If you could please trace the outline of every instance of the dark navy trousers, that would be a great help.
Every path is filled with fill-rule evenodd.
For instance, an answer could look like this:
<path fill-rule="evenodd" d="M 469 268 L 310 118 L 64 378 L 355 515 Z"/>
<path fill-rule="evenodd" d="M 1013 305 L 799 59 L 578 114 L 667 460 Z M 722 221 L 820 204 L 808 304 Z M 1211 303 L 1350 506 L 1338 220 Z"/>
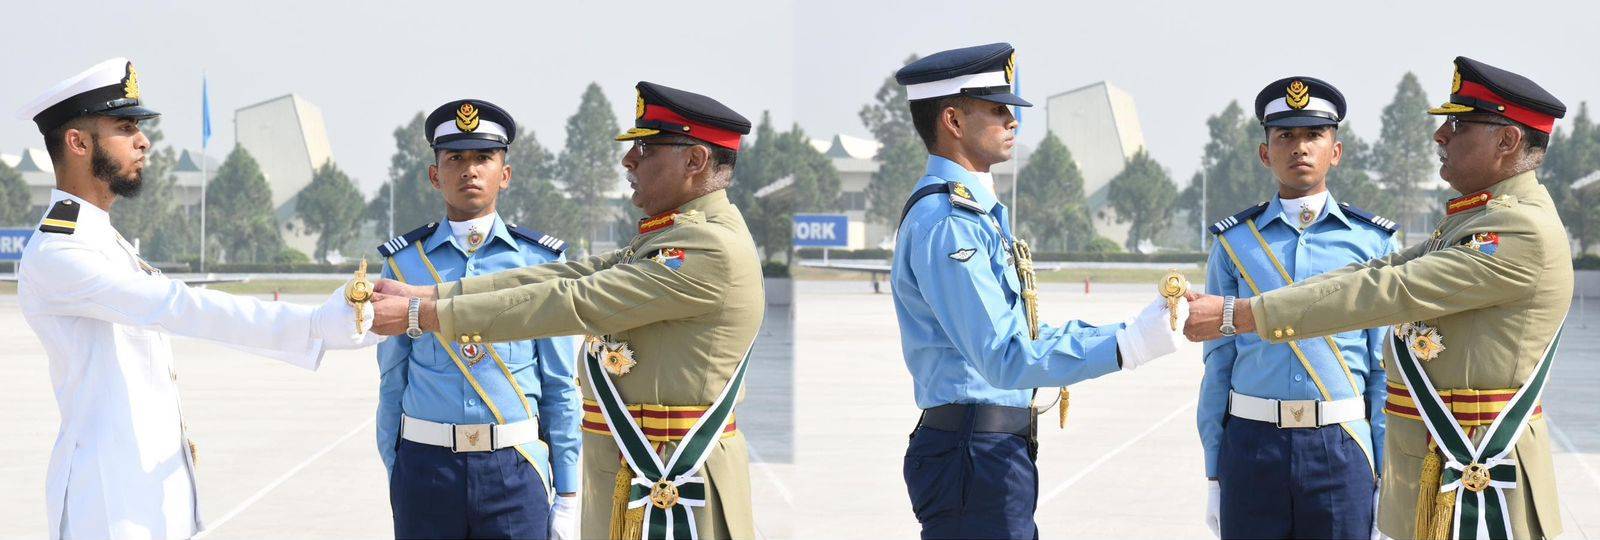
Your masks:
<path fill-rule="evenodd" d="M 1036 449 L 1032 441 L 1016 434 L 972 432 L 970 422 L 962 432 L 953 432 L 919 426 L 912 434 L 904 460 L 903 472 L 915 516 L 922 525 L 921 537 L 926 539 L 1038 539 L 1034 515 L 1038 494 L 1038 475 L 1035 463 Z"/>
<path fill-rule="evenodd" d="M 1226 422 L 1218 460 L 1221 532 L 1224 539 L 1247 538 L 1254 539 L 1305 538 L 1370 539 L 1375 481 L 1373 471 L 1361 446 L 1337 424 L 1318 428 L 1281 429 L 1272 423 L 1229 417 Z"/>
<path fill-rule="evenodd" d="M 550 522 L 550 508 L 546 490 L 536 470 L 513 447 L 491 452 L 454 453 L 451 449 L 401 440 L 398 445 L 390 481 L 390 495 L 394 519 L 394 533 L 397 538 L 487 538 L 547 539 Z"/>

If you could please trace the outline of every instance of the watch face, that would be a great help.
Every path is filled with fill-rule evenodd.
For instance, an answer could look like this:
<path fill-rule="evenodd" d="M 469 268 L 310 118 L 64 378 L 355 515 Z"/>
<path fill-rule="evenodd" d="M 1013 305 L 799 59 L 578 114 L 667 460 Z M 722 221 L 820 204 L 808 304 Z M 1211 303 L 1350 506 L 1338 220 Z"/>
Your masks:
<path fill-rule="evenodd" d="M 419 328 L 415 328 L 411 329 L 407 329 L 406 334 L 409 337 L 413 339 L 420 338 L 423 333 Z"/>
<path fill-rule="evenodd" d="M 1236 327 L 1230 324 L 1221 326 L 1220 331 L 1223 335 L 1227 336 L 1231 336 L 1235 335 L 1236 331 Z"/>

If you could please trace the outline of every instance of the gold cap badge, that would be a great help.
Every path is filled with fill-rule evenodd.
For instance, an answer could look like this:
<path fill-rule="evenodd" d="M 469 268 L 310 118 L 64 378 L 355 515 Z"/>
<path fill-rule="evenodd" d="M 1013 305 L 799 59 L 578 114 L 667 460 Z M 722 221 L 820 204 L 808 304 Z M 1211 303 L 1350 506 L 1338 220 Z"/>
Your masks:
<path fill-rule="evenodd" d="M 137 73 L 130 61 L 126 66 L 127 74 L 124 83 L 125 99 L 134 99 L 136 100 L 140 98 L 140 91 Z"/>
<path fill-rule="evenodd" d="M 641 118 L 644 116 L 646 107 L 645 102 L 641 94 L 636 94 L 636 118 Z"/>
<path fill-rule="evenodd" d="M 1008 60 L 1005 70 L 1005 79 L 1008 84 L 1012 83 L 1014 80 L 1016 60 L 1016 53 L 1013 51 Z"/>
<path fill-rule="evenodd" d="M 479 125 L 479 111 L 470 103 L 463 103 L 457 110 L 455 123 L 457 128 L 463 132 L 473 132 Z"/>
<path fill-rule="evenodd" d="M 1462 87 L 1462 81 L 1459 69 L 1455 71 L 1454 70 L 1451 91 L 1452 95 L 1453 94 L 1459 93 Z"/>
<path fill-rule="evenodd" d="M 1287 105 L 1292 109 L 1298 110 L 1303 109 L 1309 104 L 1309 89 L 1301 80 L 1295 80 L 1287 87 L 1286 96 Z"/>

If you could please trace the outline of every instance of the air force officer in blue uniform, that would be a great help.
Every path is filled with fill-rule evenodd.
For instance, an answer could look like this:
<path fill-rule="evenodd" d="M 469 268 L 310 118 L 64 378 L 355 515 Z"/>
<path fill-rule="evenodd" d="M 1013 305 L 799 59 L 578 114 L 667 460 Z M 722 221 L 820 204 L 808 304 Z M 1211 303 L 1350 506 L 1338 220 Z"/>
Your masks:
<path fill-rule="evenodd" d="M 396 537 L 407 538 L 576 538 L 581 405 L 575 377 L 578 336 L 496 343 L 457 340 L 417 329 L 417 304 L 413 298 L 411 326 L 415 331 L 385 341 L 378 351 L 381 375 L 377 427 L 378 448 L 389 473 Z M 430 167 L 430 179 L 445 201 L 446 219 L 398 236 L 378 248 L 386 260 L 383 277 L 423 286 L 563 259 L 564 241 L 503 221 L 496 211 L 497 195 L 510 184 L 512 169 L 506 162 L 507 149 L 517 132 L 510 115 L 489 102 L 468 99 L 445 104 L 429 115 L 424 125 L 438 161 Z"/>
<path fill-rule="evenodd" d="M 1033 284 L 1021 282 L 1017 264 L 1027 264 L 1027 250 L 1013 237 L 1008 208 L 998 202 L 990 167 L 1011 158 L 1016 121 L 1009 107 L 1031 105 L 1012 91 L 1016 63 L 1011 45 L 1001 43 L 939 52 L 905 66 L 895 76 L 906 87 L 914 124 L 930 154 L 926 171 L 907 202 L 897 236 L 891 279 L 905 362 L 913 378 L 916 402 L 924 412 L 906 450 L 903 473 L 923 538 L 1037 538 L 1033 517 L 1037 496 L 1035 413 L 1031 403 L 1035 388 L 1064 386 L 1138 365 L 1175 351 L 1181 336 L 1171 330 L 1167 303 L 1159 298 L 1129 322 L 1098 327 L 1073 320 L 1062 326 L 1035 326 L 1029 316 Z M 1178 302 L 1179 321 L 1183 320 L 1188 304 Z"/>

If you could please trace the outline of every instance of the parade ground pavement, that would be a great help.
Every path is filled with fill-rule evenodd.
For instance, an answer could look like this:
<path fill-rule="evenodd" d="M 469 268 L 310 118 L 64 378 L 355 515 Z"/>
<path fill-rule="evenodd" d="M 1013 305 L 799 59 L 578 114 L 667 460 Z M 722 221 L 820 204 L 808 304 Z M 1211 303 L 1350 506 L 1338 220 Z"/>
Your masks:
<path fill-rule="evenodd" d="M 755 519 L 761 538 L 915 538 L 918 532 L 901 477 L 902 453 L 918 413 L 900 351 L 891 296 L 873 293 L 866 281 L 796 281 L 793 306 L 770 306 L 737 419 L 750 440 Z M 174 345 L 186 419 L 199 449 L 198 472 L 201 508 L 211 538 L 392 538 L 387 482 L 375 448 L 373 422 L 378 378 L 372 350 L 329 352 L 319 372 L 306 371 L 205 341 L 177 338 Z M 1205 488 L 1201 451 L 1194 425 L 1194 406 L 1201 369 L 1199 345 L 1188 345 L 1177 354 L 1128 373 L 1118 373 L 1074 386 L 1067 428 L 1056 429 L 1054 411 L 1041 418 L 1038 520 L 1043 538 L 1211 538 L 1203 523 Z M 0 357 L 0 422 L 5 434 L 0 444 L 0 539 L 45 537 L 44 475 L 59 421 L 43 349 L 20 315 L 14 295 L 0 295 L 0 340 L 8 344 Z M 1543 404 L 1557 437 L 1555 458 L 1566 538 L 1600 538 L 1600 336 L 1600 303 L 1591 300 L 1584 311 L 1572 314 Z M 1099 323 L 1123 320 L 1153 297 L 1154 285 L 1098 285 L 1086 296 L 1081 284 L 1047 283 L 1042 290 L 1042 319 L 1055 324 L 1073 318 Z M 319 296 L 290 296 L 288 301 L 317 304 Z"/>

